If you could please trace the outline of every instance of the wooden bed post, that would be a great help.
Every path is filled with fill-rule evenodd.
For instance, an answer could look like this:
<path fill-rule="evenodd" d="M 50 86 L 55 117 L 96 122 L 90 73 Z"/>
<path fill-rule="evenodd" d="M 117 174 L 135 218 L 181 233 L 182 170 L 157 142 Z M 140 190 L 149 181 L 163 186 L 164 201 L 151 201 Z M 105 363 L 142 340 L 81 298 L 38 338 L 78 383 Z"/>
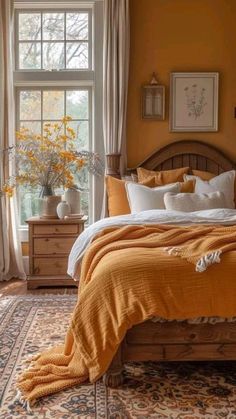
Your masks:
<path fill-rule="evenodd" d="M 123 384 L 123 373 L 122 350 L 122 345 L 121 343 L 109 367 L 106 372 L 103 376 L 103 382 L 107 387 L 115 388 Z M 121 154 L 114 153 L 112 154 L 106 154 L 106 174 L 116 178 L 120 178 L 120 162 Z"/>
<path fill-rule="evenodd" d="M 124 380 L 123 373 L 122 350 L 122 343 L 121 343 L 109 367 L 105 374 L 103 376 L 103 383 L 107 386 L 113 388 L 115 388 L 123 384 L 123 378 Z"/>
<path fill-rule="evenodd" d="M 120 162 L 121 154 L 115 153 L 113 154 L 106 154 L 106 174 L 115 177 L 120 178 Z"/>

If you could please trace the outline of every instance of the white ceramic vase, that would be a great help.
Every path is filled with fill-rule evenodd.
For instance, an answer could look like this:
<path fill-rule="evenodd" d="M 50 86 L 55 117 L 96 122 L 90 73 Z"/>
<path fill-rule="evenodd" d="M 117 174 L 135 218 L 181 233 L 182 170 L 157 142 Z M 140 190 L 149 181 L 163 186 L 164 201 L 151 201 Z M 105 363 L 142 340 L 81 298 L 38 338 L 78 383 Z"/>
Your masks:
<path fill-rule="evenodd" d="M 58 218 L 57 213 L 57 206 L 58 204 L 61 200 L 61 196 L 53 195 L 51 196 L 46 196 L 43 198 L 42 209 L 42 218 L 49 219 Z"/>
<path fill-rule="evenodd" d="M 57 214 L 60 219 L 64 219 L 64 217 L 69 215 L 71 212 L 69 204 L 65 201 L 61 201 L 57 206 Z"/>
<path fill-rule="evenodd" d="M 72 214 L 79 214 L 80 212 L 80 191 L 76 189 L 70 189 L 66 190 L 64 195 L 65 199 L 65 201 L 69 204 L 71 211 Z"/>

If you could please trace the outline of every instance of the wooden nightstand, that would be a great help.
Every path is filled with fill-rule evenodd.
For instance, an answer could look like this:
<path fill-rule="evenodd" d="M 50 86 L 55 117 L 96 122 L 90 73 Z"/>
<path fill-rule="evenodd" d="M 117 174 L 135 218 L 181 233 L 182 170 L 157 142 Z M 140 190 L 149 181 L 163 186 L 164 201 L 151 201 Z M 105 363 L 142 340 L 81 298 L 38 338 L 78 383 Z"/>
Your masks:
<path fill-rule="evenodd" d="M 72 247 L 72 246 L 79 235 L 84 229 L 84 225 L 87 220 L 87 215 L 80 219 L 69 219 L 65 220 L 55 219 L 48 220 L 37 217 L 33 217 L 27 220 L 29 227 L 29 273 L 27 285 L 27 289 L 34 289 L 40 286 L 47 286 L 76 285 L 74 281 L 67 273 L 68 256 Z"/>

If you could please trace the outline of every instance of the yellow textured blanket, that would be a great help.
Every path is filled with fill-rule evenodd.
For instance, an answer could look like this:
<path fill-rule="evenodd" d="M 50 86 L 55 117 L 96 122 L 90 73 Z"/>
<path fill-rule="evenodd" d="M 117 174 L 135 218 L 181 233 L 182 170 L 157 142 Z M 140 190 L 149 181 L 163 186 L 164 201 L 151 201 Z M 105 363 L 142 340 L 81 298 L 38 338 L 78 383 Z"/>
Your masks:
<path fill-rule="evenodd" d="M 72 316 L 72 321 L 65 340 L 65 344 L 51 349 L 35 358 L 30 367 L 20 377 L 18 384 L 22 402 L 32 403 L 39 398 L 80 383 L 88 379 L 92 382 L 97 380 L 107 369 L 119 345 L 129 328 L 154 316 L 160 316 L 167 319 L 179 319 L 203 316 L 215 316 L 230 317 L 236 315 L 236 280 L 234 276 L 236 261 L 236 252 L 229 250 L 236 250 L 236 227 L 210 227 L 206 226 L 180 227 L 158 225 L 156 226 L 129 226 L 106 229 L 96 237 L 86 253 L 82 265 L 79 295 L 79 299 Z M 205 272 L 199 274 L 194 267 L 201 260 L 199 271 L 204 271 L 208 265 L 218 261 L 221 253 L 226 253 L 219 265 L 215 264 Z"/>

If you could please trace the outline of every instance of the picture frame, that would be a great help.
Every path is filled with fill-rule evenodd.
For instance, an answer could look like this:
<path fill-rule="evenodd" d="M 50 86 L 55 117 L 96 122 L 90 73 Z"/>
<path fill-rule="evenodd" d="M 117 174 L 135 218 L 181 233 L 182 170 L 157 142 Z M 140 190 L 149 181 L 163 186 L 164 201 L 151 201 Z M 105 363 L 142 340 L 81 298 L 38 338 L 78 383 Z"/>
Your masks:
<path fill-rule="evenodd" d="M 211 132 L 218 131 L 218 113 L 219 79 L 219 72 L 172 72 L 170 76 L 170 132 Z"/>
<path fill-rule="evenodd" d="M 142 118 L 149 120 L 165 120 L 165 86 L 158 84 L 150 84 L 142 86 L 142 101 L 141 105 L 142 113 Z"/>

